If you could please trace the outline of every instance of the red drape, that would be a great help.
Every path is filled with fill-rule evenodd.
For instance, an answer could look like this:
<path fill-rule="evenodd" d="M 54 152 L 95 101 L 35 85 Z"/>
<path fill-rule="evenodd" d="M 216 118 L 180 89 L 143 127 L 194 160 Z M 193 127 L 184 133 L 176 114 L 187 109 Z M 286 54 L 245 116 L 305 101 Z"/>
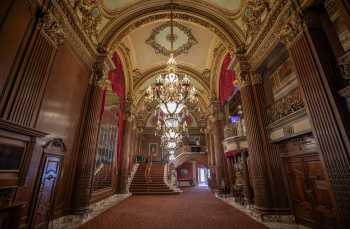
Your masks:
<path fill-rule="evenodd" d="M 229 53 L 225 56 L 221 69 L 219 84 L 219 99 L 222 106 L 232 95 L 236 88 L 235 87 L 233 84 L 234 79 L 235 81 L 235 76 L 234 72 L 228 69 L 230 63 L 232 59 Z"/>
<path fill-rule="evenodd" d="M 116 156 L 118 163 L 120 160 L 121 152 L 122 148 L 123 136 L 124 125 L 125 113 L 125 91 L 124 74 L 121 60 L 117 53 L 114 53 L 113 58 L 112 58 L 114 63 L 116 67 L 115 69 L 110 71 L 109 73 L 109 77 L 108 77 L 112 84 L 112 89 L 115 94 L 120 97 L 120 106 L 118 124 L 118 134 Z"/>

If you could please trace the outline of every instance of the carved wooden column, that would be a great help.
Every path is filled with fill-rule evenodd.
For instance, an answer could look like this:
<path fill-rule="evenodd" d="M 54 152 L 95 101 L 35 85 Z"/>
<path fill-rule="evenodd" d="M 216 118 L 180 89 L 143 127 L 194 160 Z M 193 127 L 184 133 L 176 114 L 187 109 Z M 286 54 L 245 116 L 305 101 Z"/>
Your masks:
<path fill-rule="evenodd" d="M 257 115 L 262 141 L 266 155 L 266 164 L 268 169 L 270 180 L 270 184 L 271 190 L 274 194 L 272 195 L 273 203 L 273 208 L 280 213 L 286 212 L 290 212 L 288 196 L 286 195 L 287 191 L 284 181 L 281 177 L 283 177 L 282 172 L 282 161 L 280 157 L 279 146 L 271 144 L 269 137 L 269 133 L 267 127 L 269 122 L 266 110 L 265 99 L 265 95 L 262 77 L 257 73 L 254 74 L 251 74 L 251 80 L 255 104 Z"/>
<path fill-rule="evenodd" d="M 52 7 L 48 5 L 46 10 L 42 12 L 42 16 L 39 19 L 36 27 L 31 35 L 31 39 L 28 45 L 23 48 L 26 49 L 26 53 L 23 58 L 15 76 L 7 83 L 7 87 L 4 89 L 0 106 L 1 117 L 12 122 L 28 127 L 34 127 L 36 122 L 37 117 L 45 90 L 51 68 L 58 49 L 62 44 L 64 40 L 64 32 L 58 20 L 51 11 Z"/>
<path fill-rule="evenodd" d="M 338 73 L 335 69 L 337 65 L 320 20 L 325 16 L 325 11 L 321 8 L 315 7 L 307 10 L 304 14 L 306 24 L 303 23 L 299 16 L 295 11 L 290 15 L 289 24 L 282 31 L 282 38 L 288 48 L 291 57 L 294 62 L 300 87 L 302 91 L 304 100 L 313 128 L 313 133 L 317 140 L 323 160 L 332 188 L 336 202 L 341 228 L 346 228 L 350 223 L 350 151 L 348 118 L 344 113 L 344 108 L 341 104 L 337 92 L 337 85 Z"/>
<path fill-rule="evenodd" d="M 236 53 L 236 55 L 239 60 L 236 71 L 237 75 L 237 83 L 240 88 L 243 112 L 244 113 L 250 159 L 250 173 L 252 181 L 252 185 L 254 190 L 255 203 L 254 203 L 256 210 L 265 212 L 272 208 L 272 202 L 268 168 L 266 162 L 266 158 L 264 150 L 264 145 L 259 128 L 259 120 L 257 110 L 255 106 L 255 101 L 252 84 L 250 78 L 249 66 L 243 54 Z"/>
<path fill-rule="evenodd" d="M 92 189 L 93 174 L 94 170 L 99 131 L 99 127 L 100 115 L 102 103 L 103 91 L 99 82 L 99 81 L 103 75 L 103 70 L 100 61 L 95 66 L 94 73 L 89 87 L 86 102 L 85 118 L 82 132 L 83 134 L 77 162 L 75 184 L 73 192 L 72 204 L 73 212 L 77 214 L 84 213 L 88 210 Z M 104 59 L 105 53 L 101 54 L 101 59 Z"/>
<path fill-rule="evenodd" d="M 132 98 L 128 97 L 125 103 L 125 117 L 126 117 L 124 130 L 123 143 L 123 148 L 121 154 L 120 176 L 119 188 L 119 192 L 122 193 L 126 193 L 128 192 L 127 188 L 129 171 L 129 159 L 130 159 L 129 155 L 131 147 L 130 146 L 132 137 L 133 127 L 134 118 L 133 111 L 133 102 Z"/>
<path fill-rule="evenodd" d="M 210 117 L 211 125 L 211 130 L 213 139 L 213 147 L 215 162 L 215 172 L 216 182 L 217 188 L 220 188 L 222 183 L 223 183 L 225 175 L 224 172 L 224 163 L 225 163 L 224 159 L 224 155 L 222 143 L 223 139 L 223 114 L 220 109 L 220 105 L 217 99 L 213 100 L 210 107 L 211 111 Z"/>

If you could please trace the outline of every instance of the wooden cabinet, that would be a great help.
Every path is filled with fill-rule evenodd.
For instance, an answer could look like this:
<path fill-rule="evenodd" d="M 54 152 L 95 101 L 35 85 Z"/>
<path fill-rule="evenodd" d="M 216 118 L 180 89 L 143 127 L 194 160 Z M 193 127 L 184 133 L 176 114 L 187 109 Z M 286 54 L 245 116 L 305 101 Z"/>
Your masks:
<path fill-rule="evenodd" d="M 316 227 L 317 228 L 333 228 L 335 224 L 335 211 L 331 195 L 331 189 L 325 171 L 323 167 L 315 140 L 311 137 L 305 137 L 286 142 L 281 144 L 281 148 L 283 153 L 283 158 L 284 168 L 289 188 L 289 193 L 293 208 L 294 213 L 298 222 Z"/>

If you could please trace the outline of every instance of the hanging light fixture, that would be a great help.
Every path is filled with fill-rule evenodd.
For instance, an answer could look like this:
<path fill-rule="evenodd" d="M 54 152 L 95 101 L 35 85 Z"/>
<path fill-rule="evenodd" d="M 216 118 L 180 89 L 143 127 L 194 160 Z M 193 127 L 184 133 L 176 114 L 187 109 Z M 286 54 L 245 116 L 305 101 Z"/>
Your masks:
<path fill-rule="evenodd" d="M 154 85 L 147 88 L 146 91 L 145 102 L 151 104 L 157 104 L 155 114 L 157 117 L 156 135 L 161 136 L 161 146 L 167 151 L 175 152 L 176 149 L 182 142 L 184 135 L 188 135 L 188 126 L 186 118 L 189 114 L 187 107 L 187 104 L 191 104 L 192 107 L 198 103 L 198 94 L 196 88 L 191 85 L 189 77 L 185 74 L 177 74 L 177 63 L 174 56 L 174 42 L 176 39 L 176 35 L 174 34 L 173 15 L 173 5 L 171 0 L 170 17 L 170 33 L 167 38 L 171 43 L 171 53 L 167 63 L 166 74 L 161 74 L 158 76 Z"/>

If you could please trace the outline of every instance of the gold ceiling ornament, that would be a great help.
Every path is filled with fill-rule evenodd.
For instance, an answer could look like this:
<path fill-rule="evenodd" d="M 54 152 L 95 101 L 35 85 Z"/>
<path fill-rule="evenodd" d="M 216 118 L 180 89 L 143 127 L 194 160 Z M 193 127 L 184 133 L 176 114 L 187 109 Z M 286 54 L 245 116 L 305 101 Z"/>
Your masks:
<path fill-rule="evenodd" d="M 198 96 L 196 88 L 191 85 L 187 75 L 179 75 L 177 72 L 177 64 L 174 55 L 174 42 L 175 38 L 174 33 L 173 10 L 173 4 L 170 4 L 170 41 L 171 43 L 170 56 L 167 62 L 167 68 L 166 66 L 167 73 L 164 75 L 160 74 L 154 86 L 150 86 L 146 91 L 146 95 L 145 99 L 146 103 L 157 103 L 157 108 L 155 111 L 155 115 L 157 118 L 157 125 L 155 135 L 160 135 L 161 137 L 162 146 L 167 150 L 171 144 L 171 150 L 175 150 L 182 141 L 184 135 L 188 135 L 187 122 L 187 118 L 189 114 L 186 105 L 187 103 L 198 104 Z"/>
<path fill-rule="evenodd" d="M 64 41 L 65 37 L 65 34 L 61 25 L 57 18 L 49 11 L 45 11 L 47 12 L 44 12 L 40 22 L 39 25 L 41 29 L 41 30 L 45 36 L 53 45 L 58 46 L 62 45 Z"/>
<path fill-rule="evenodd" d="M 165 23 L 152 30 L 150 37 L 146 40 L 146 44 L 148 44 L 154 49 L 156 53 L 159 53 L 166 56 L 170 56 L 171 54 L 175 57 L 182 54 L 187 53 L 194 45 L 198 43 L 197 39 L 196 39 L 192 33 L 191 29 L 190 29 L 183 25 L 177 22 L 171 22 L 169 21 Z M 163 31 L 172 26 L 171 23 L 173 23 L 174 28 L 176 28 L 187 37 L 187 41 L 183 41 L 179 47 L 177 49 L 173 50 L 169 49 L 162 44 L 157 41 L 157 37 L 160 36 Z M 175 33 L 171 33 L 166 35 L 166 40 L 172 43 L 176 42 L 179 38 L 179 36 Z"/>

